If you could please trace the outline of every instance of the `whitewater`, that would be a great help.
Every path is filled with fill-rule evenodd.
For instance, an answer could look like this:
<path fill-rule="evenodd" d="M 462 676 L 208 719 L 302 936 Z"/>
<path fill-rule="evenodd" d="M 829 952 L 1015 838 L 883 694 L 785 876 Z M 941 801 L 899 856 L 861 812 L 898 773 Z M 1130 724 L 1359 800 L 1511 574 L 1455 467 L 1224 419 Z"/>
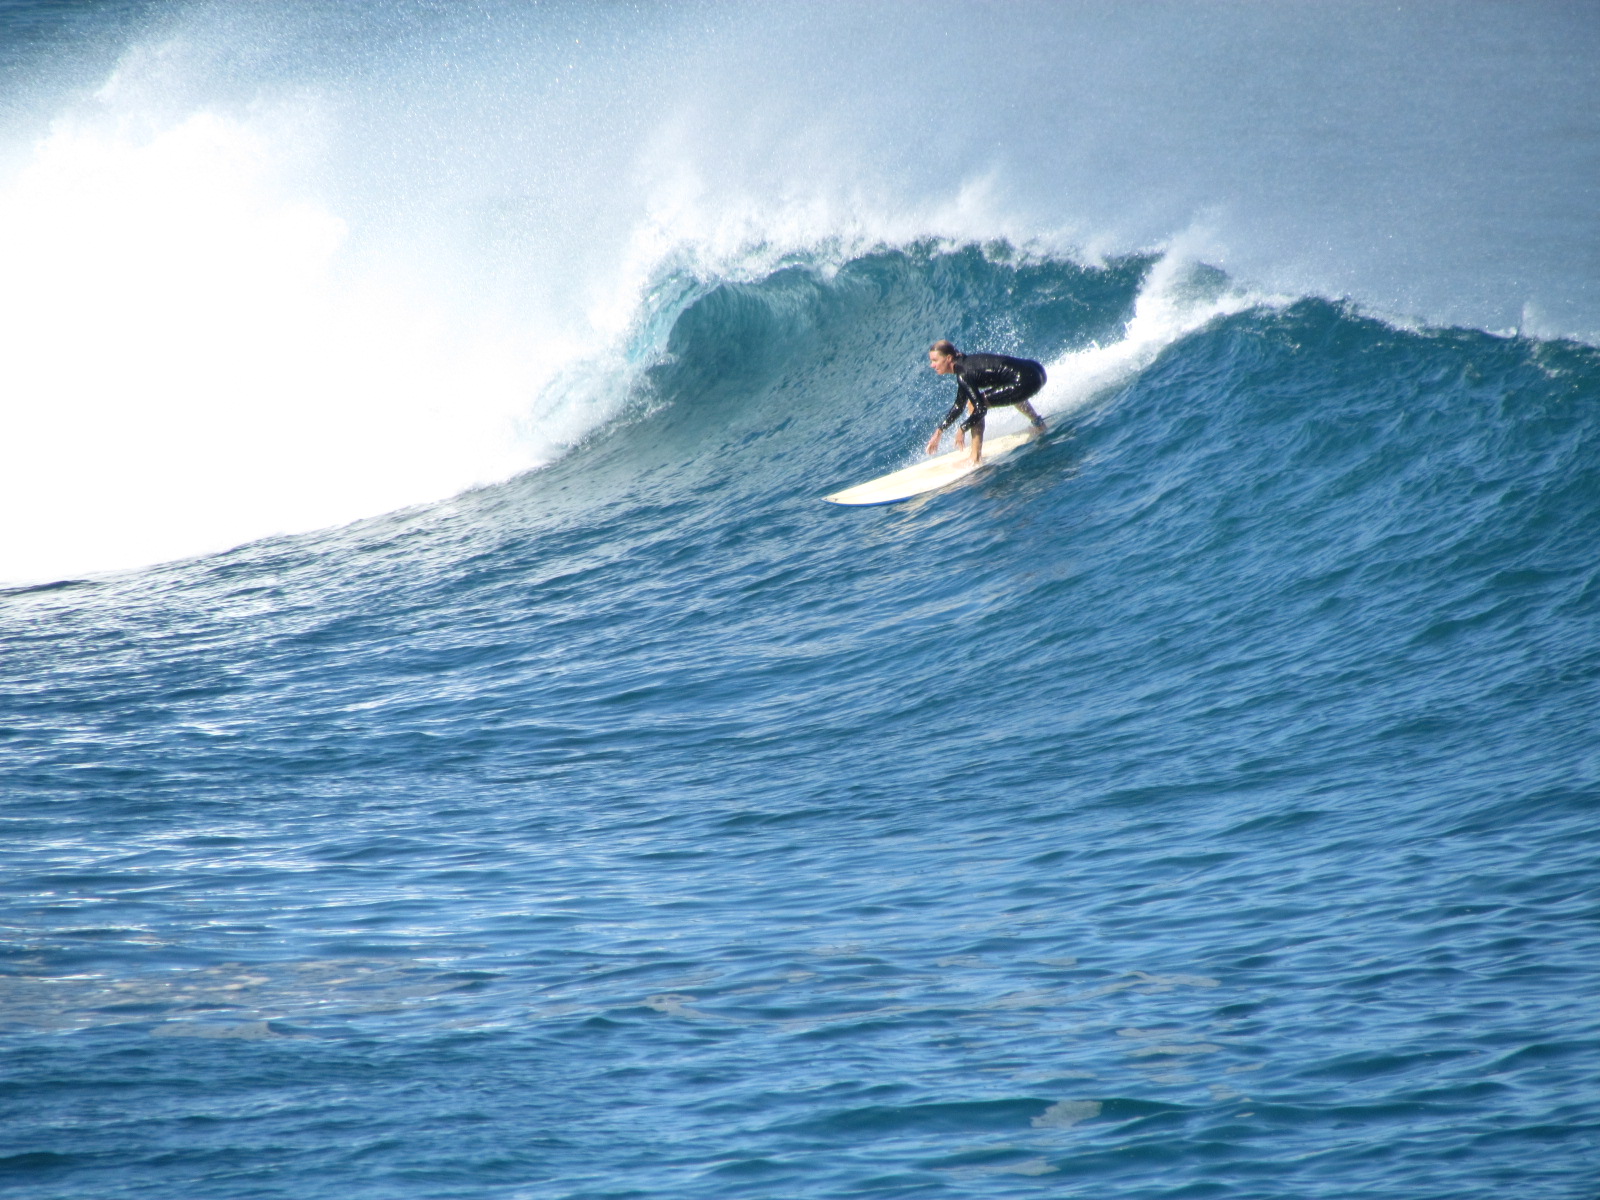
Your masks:
<path fill-rule="evenodd" d="M 0 1181 L 18 1197 L 717 1197 L 932 1196 L 1589 1198 L 1600 1180 L 1600 904 L 1596 903 L 1600 672 L 1600 226 L 1596 222 L 1600 23 L 1585 4 L 766 5 L 21 3 L 0 7 L 0 698 Z M 915 461 L 952 391 L 925 363 L 939 338 L 1045 362 L 1047 438 L 956 488 L 878 510 L 836 509 L 823 494 Z"/>

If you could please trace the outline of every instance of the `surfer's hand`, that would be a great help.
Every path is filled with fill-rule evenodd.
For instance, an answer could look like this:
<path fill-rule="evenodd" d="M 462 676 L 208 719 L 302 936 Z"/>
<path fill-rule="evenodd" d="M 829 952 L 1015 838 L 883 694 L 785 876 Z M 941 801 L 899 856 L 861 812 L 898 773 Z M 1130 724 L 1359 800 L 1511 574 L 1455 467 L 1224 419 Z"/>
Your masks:
<path fill-rule="evenodd" d="M 955 439 L 954 445 L 956 450 L 960 450 L 965 446 L 966 436 L 963 431 L 958 430 Z"/>
<path fill-rule="evenodd" d="M 936 430 L 927 444 L 926 451 L 930 455 L 935 453 L 939 446 L 942 436 L 942 430 Z"/>

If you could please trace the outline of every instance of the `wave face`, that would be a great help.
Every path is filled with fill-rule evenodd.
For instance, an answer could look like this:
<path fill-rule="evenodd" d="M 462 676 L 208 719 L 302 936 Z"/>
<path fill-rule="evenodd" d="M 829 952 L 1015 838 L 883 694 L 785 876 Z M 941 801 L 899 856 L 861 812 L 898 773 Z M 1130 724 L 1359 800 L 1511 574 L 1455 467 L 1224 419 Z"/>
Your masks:
<path fill-rule="evenodd" d="M 1599 699 L 1600 351 L 1466 331 L 1402 331 L 1324 300 L 1245 305 L 1218 278 L 1139 257 L 1101 267 L 930 246 L 677 291 L 676 314 L 621 419 L 550 467 L 442 506 L 104 581 L 15 590 L 5 597 L 7 1052 L 15 1083 L 4 1168 L 19 1195 L 676 1195 L 1006 1195 L 1069 1178 L 1104 1195 L 1154 1198 L 1220 1185 L 1239 1197 L 1579 1195 L 1592 1177 L 1586 1139 L 1598 1059 L 1592 831 L 1600 769 L 1591 719 Z M 839 510 L 818 496 L 909 459 L 948 399 L 949 384 L 918 367 L 929 327 L 975 345 L 1037 349 L 1050 363 L 1050 438 L 964 487 L 885 509 Z"/>
<path fill-rule="evenodd" d="M 1010 78 L 980 104 L 924 74 L 926 25 L 990 9 L 666 10 L 370 5 L 14 7 L 4 167 L 7 413 L 14 494 L 0 615 L 0 1051 L 0 1179 L 16 1197 L 973 1197 L 1070 1190 L 1107 1197 L 1577 1198 L 1592 1191 L 1600 932 L 1593 896 L 1600 690 L 1600 349 L 1548 330 L 1406 320 L 1340 221 L 1406 173 L 1384 131 L 1359 163 L 1342 135 L 1407 86 L 1441 106 L 1451 32 L 1379 93 L 1348 91 L 1428 22 L 1371 9 L 1367 34 L 1305 9 L 1189 11 L 1009 6 L 993 19 L 1046 104 L 1017 108 Z M 913 461 L 954 390 L 924 360 L 937 336 L 1046 362 L 1048 438 L 959 486 L 900 506 L 842 510 L 821 495 Z M 1437 299 L 1466 267 L 1437 248 L 1504 198 L 1503 175 L 1436 207 L 1432 242 L 1392 212 L 1391 271 Z M 1532 7 L 1513 45 L 1451 60 L 1474 88 L 1587 45 L 1569 9 Z M 1232 165 L 1264 180 L 1250 254 L 1218 256 L 1194 206 Z M 1089 99 L 1191 96 L 1172 119 L 1222 157 L 1191 178 L 1150 128 Z M 1298 286 L 1278 235 L 1314 225 L 1362 287 Z M 1231 143 L 1257 119 L 1308 134 L 1282 177 Z M 1242 108 L 1215 103 L 1181 45 L 1278 63 L 1232 72 Z M 1249 114 L 1307 59 L 1341 66 L 1271 118 Z M 1496 272 L 1536 258 L 1504 244 L 1464 290 L 1523 304 Z M 1306 205 L 1343 162 L 1353 207 Z M 1531 285 L 1566 295 L 1576 239 Z M 949 125 L 947 155 L 924 157 L 918 113 Z M 1153 206 L 1112 219 L 1124 167 Z M 1478 146 L 1486 126 L 1465 108 L 1443 141 Z M 1089 172 L 1092 147 L 1121 148 L 1118 171 Z M 987 122 L 1014 157 L 974 149 Z M 1561 241 L 1555 216 L 1521 232 Z"/>

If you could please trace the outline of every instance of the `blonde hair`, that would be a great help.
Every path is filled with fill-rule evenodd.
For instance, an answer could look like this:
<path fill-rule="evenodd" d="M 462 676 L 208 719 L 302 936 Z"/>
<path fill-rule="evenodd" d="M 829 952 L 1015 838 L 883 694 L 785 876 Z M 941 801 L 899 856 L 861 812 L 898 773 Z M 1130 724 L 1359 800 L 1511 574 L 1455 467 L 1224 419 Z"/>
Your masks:
<path fill-rule="evenodd" d="M 950 341 L 941 339 L 932 344 L 930 351 L 945 357 L 959 357 L 960 353 Z"/>

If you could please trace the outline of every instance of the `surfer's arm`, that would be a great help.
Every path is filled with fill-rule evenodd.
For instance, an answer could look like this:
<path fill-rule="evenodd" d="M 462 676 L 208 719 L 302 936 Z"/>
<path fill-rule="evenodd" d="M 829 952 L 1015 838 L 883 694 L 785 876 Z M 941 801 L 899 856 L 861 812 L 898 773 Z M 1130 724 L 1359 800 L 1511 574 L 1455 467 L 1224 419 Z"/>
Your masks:
<path fill-rule="evenodd" d="M 955 404 L 951 405 L 949 413 L 944 414 L 944 421 L 939 422 L 939 428 L 933 431 L 934 440 L 929 445 L 939 445 L 939 435 L 951 426 L 962 412 L 963 408 L 970 409 L 973 404 L 973 391 L 970 384 L 959 376 L 955 376 Z"/>
<path fill-rule="evenodd" d="M 958 378 L 958 387 L 956 399 L 937 427 L 927 446 L 927 452 L 931 454 L 936 450 L 945 430 L 960 417 L 963 411 L 972 407 L 969 397 L 970 389 L 966 381 Z M 957 440 L 957 449 L 963 444 L 964 436 L 962 431 L 958 431 Z"/>
<path fill-rule="evenodd" d="M 963 409 L 969 405 L 963 390 L 958 390 L 957 398 L 945 415 L 938 426 L 938 432 L 942 434 L 961 414 Z"/>

